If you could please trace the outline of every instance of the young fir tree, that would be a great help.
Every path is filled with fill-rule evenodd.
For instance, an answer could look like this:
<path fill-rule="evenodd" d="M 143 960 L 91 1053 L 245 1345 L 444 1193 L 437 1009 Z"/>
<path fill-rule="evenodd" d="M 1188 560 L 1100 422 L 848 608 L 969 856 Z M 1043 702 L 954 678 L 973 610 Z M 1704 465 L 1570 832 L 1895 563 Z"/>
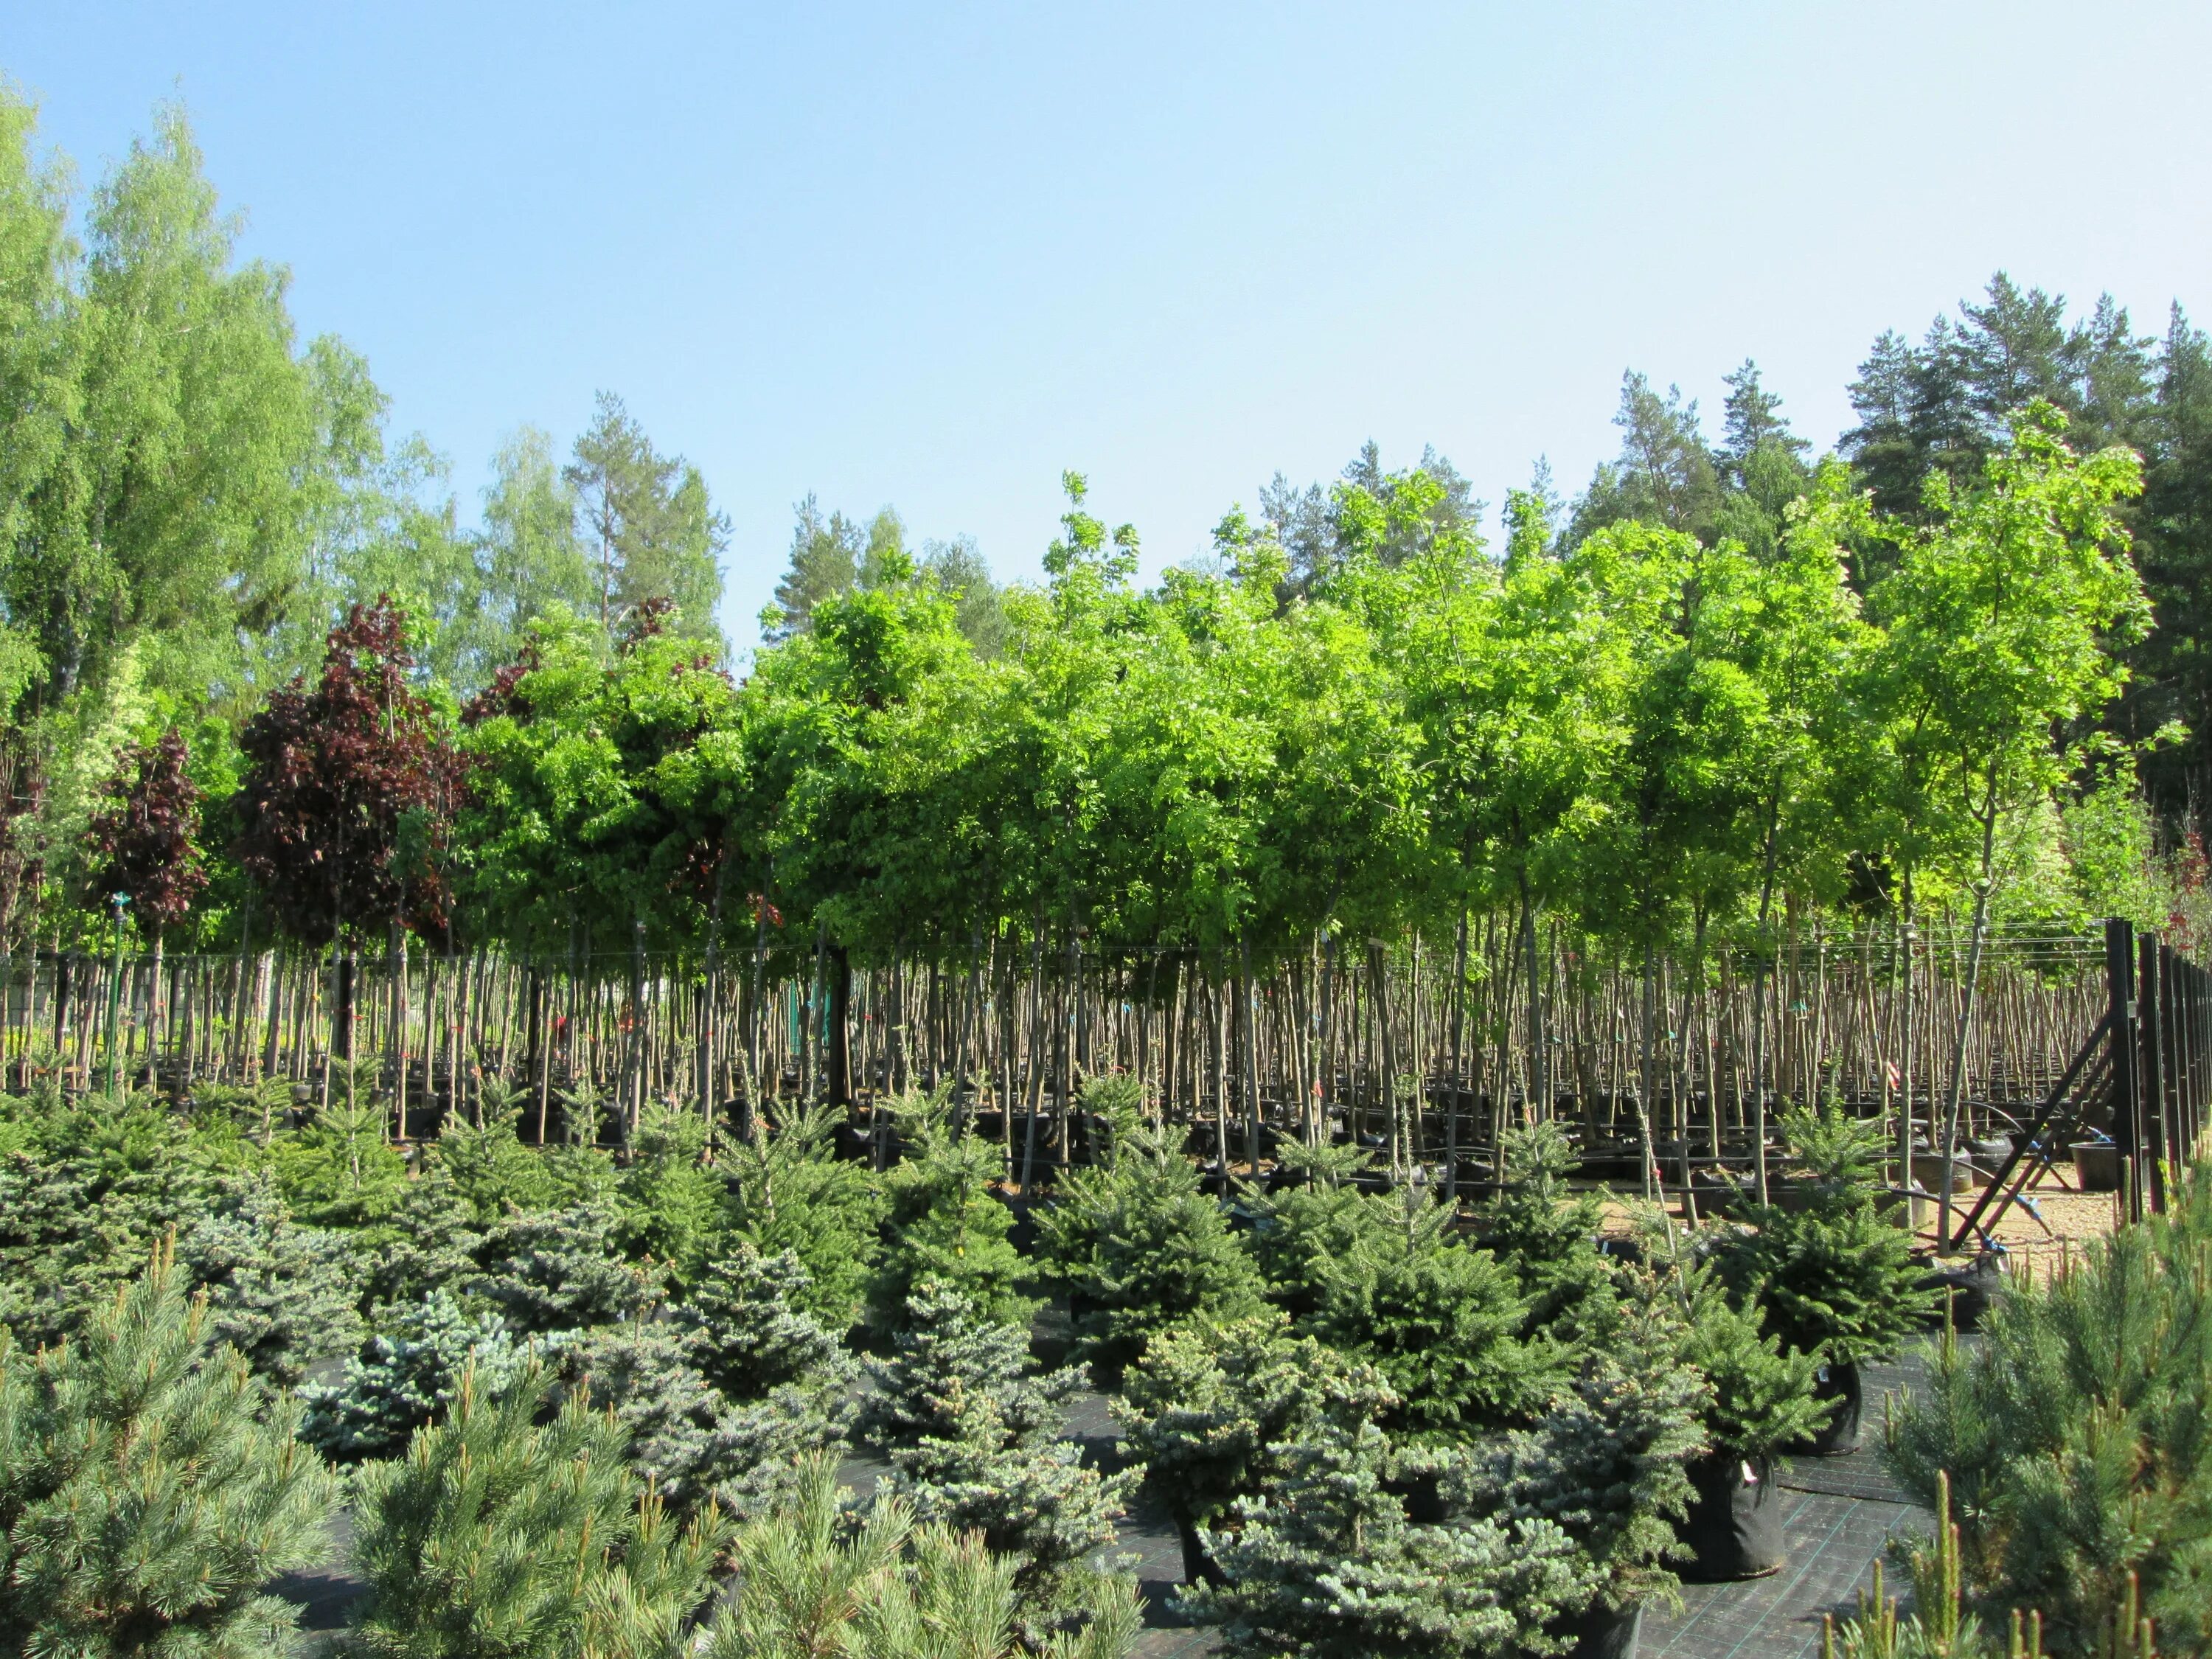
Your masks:
<path fill-rule="evenodd" d="M 1270 1312 L 1219 1323 L 1202 1318 L 1159 1333 L 1142 1358 L 1126 1370 L 1116 1414 L 1125 1427 L 1129 1452 L 1145 1468 L 1147 1488 L 1170 1513 L 1184 1548 L 1187 1577 L 1218 1579 L 1218 1570 L 1200 1543 L 1200 1528 L 1220 1526 L 1237 1502 L 1256 1496 L 1285 1476 L 1284 1454 L 1314 1434 L 1323 1421 L 1370 1421 L 1395 1401 L 1374 1368 L 1354 1364 L 1313 1339 L 1290 1336 L 1279 1312 Z"/>
<path fill-rule="evenodd" d="M 842 1448 L 852 1414 L 848 1395 L 856 1368 L 837 1340 L 795 1303 L 805 1285 L 804 1271 L 789 1254 L 769 1261 L 743 1245 L 737 1255 L 708 1266 L 690 1302 L 672 1309 L 667 1320 L 592 1330 L 563 1356 L 563 1372 L 577 1379 L 593 1403 L 611 1409 L 629 1435 L 632 1466 L 678 1505 L 694 1505 L 710 1498 L 741 1520 L 761 1516 L 791 1497 L 795 1472 L 809 1455 Z"/>
<path fill-rule="evenodd" d="M 897 1497 L 884 1496 L 857 1518 L 842 1507 L 833 1459 L 818 1454 L 802 1461 L 790 1503 L 739 1533 L 733 1551 L 738 1565 L 735 1593 L 722 1604 L 705 1636 L 702 1659 L 807 1659 L 836 1652 L 862 1659 L 1013 1659 L 1026 1651 L 1015 1635 L 1018 1613 L 1015 1560 L 990 1553 L 975 1535 L 958 1536 L 945 1527 L 915 1527 L 908 1507 Z M 1041 1651 L 1053 1659 L 1126 1659 L 1141 1628 L 1141 1607 L 1128 1580 L 1102 1583 L 1099 1612 L 1080 1632 L 1054 1632 Z"/>
<path fill-rule="evenodd" d="M 1736 1230 L 1724 1239 L 1716 1258 L 1725 1279 L 1741 1293 L 1754 1292 L 1765 1311 L 1767 1329 L 1784 1343 L 1832 1366 L 1887 1357 L 1920 1328 L 1936 1304 L 1936 1292 L 1924 1285 L 1925 1273 L 1911 1259 L 1907 1231 L 1877 1212 L 1875 1178 L 1881 1129 L 1830 1105 L 1785 1114 L 1782 1125 L 1795 1160 L 1808 1173 L 1807 1201 L 1802 1210 L 1763 1209 L 1753 1212 L 1751 1230 Z"/>
<path fill-rule="evenodd" d="M 1277 1156 L 1286 1169 L 1303 1178 L 1299 1183 L 1255 1199 L 1259 1212 L 1250 1244 L 1270 1300 L 1302 1324 L 1318 1313 L 1334 1265 L 1350 1258 L 1361 1245 L 1389 1225 L 1389 1206 L 1362 1194 L 1351 1181 L 1369 1161 L 1367 1153 L 1353 1146 L 1284 1146 Z"/>
<path fill-rule="evenodd" d="M 1596 1193 L 1572 1193 L 1565 1178 L 1576 1162 L 1576 1153 L 1559 1123 L 1549 1121 L 1506 1130 L 1501 1140 L 1501 1187 L 1476 1212 L 1476 1229 L 1482 1243 L 1516 1273 L 1529 1302 L 1524 1329 L 1531 1334 L 1545 1331 L 1579 1313 L 1586 1298 L 1607 1286 L 1609 1270 L 1595 1248 L 1601 1205 Z"/>
<path fill-rule="evenodd" d="M 264 1171 L 228 1183 L 222 1208 L 199 1220 L 178 1243 L 179 1264 L 209 1298 L 212 1334 L 243 1353 L 258 1375 L 283 1386 L 296 1385 L 309 1362 L 351 1349 L 360 1333 L 351 1242 L 334 1232 L 295 1225 L 272 1179 Z"/>
<path fill-rule="evenodd" d="M 1376 1367 L 1397 1399 L 1385 1422 L 1395 1431 L 1449 1438 L 1524 1419 L 1540 1404 L 1557 1371 L 1558 1357 L 1548 1340 L 1523 1343 L 1519 1338 L 1527 1305 L 1511 1274 L 1486 1251 L 1471 1249 L 1452 1236 L 1453 1212 L 1418 1191 L 1408 1191 L 1391 1223 L 1364 1237 L 1348 1257 L 1328 1265 L 1317 1310 L 1307 1326 L 1321 1340 Z"/>
<path fill-rule="evenodd" d="M 861 1434 L 894 1467 L 897 1484 L 923 1521 L 981 1533 L 992 1550 L 1021 1559 L 1017 1581 L 1025 1627 L 1034 1630 L 1090 1605 L 1097 1575 L 1085 1567 L 1085 1559 L 1109 1546 L 1134 1472 L 1109 1476 L 1083 1467 L 1079 1448 L 1060 1438 L 1064 1402 L 1079 1384 L 1073 1367 L 1040 1376 L 1030 1371 L 1026 1333 L 1018 1327 L 989 1321 L 969 1296 L 949 1285 L 926 1283 L 914 1298 L 891 1358 L 867 1366 L 878 1390 L 862 1407 Z"/>
<path fill-rule="evenodd" d="M 477 1290 L 519 1331 L 541 1333 L 572 1330 L 617 1322 L 635 1317 L 658 1290 L 657 1273 L 622 1259 L 619 1243 L 621 1216 L 609 1206 L 589 1203 L 543 1213 L 517 1216 L 489 1230 L 478 1253 L 487 1269 Z"/>
<path fill-rule="evenodd" d="M 1601 1576 L 1600 1599 L 1617 1609 L 1673 1593 L 1677 1580 L 1662 1563 L 1680 1550 L 1670 1522 L 1685 1517 L 1692 1492 L 1684 1465 L 1707 1448 L 1703 1422 L 1712 1404 L 1711 1384 L 1678 1355 L 1682 1336 L 1680 1316 L 1648 1291 L 1623 1304 L 1611 1330 L 1583 1347 L 1579 1371 L 1534 1429 L 1512 1431 L 1486 1447 L 1462 1484 L 1467 1502 L 1478 1510 L 1497 1505 L 1513 1516 L 1554 1521 L 1589 1555 Z"/>
<path fill-rule="evenodd" d="M 1710 1267 L 1699 1264 L 1682 1274 L 1679 1294 L 1683 1316 L 1678 1353 L 1711 1384 L 1711 1399 L 1703 1418 L 1707 1439 L 1715 1452 L 1757 1462 L 1819 1431 L 1835 1403 L 1815 1396 L 1816 1361 L 1796 1348 L 1784 1349 L 1779 1338 L 1764 1330 L 1761 1309 L 1731 1296 Z"/>
<path fill-rule="evenodd" d="M 1462 1659 L 1561 1653 L 1570 1644 L 1550 1627 L 1588 1602 L 1599 1579 L 1596 1567 L 1554 1520 L 1540 1516 L 1414 1522 L 1390 1483 L 1396 1461 L 1389 1437 L 1372 1422 L 1322 1418 L 1302 1437 L 1273 1450 L 1282 1471 L 1262 1495 L 1235 1504 L 1228 1530 L 1203 1534 L 1221 1569 L 1222 1581 L 1187 1587 L 1178 1599 L 1187 1613 L 1219 1628 L 1227 1652 L 1241 1659 L 1295 1654 L 1316 1659 L 1362 1659 L 1385 1653 L 1419 1659 Z"/>
<path fill-rule="evenodd" d="M 8 1652 L 81 1655 L 94 1659 L 142 1654 L 284 1655 L 293 1648 L 295 1610 L 259 1592 L 273 1575 L 319 1565 L 329 1547 L 325 1528 L 335 1508 L 335 1486 L 320 1460 L 296 1442 L 297 1406 L 263 1392 L 240 1354 L 212 1340 L 205 1304 L 186 1300 L 181 1271 L 162 1248 L 135 1283 L 122 1289 L 78 1339 L 30 1356 L 0 1333 L 0 1641 Z"/>
<path fill-rule="evenodd" d="M 440 1288 L 420 1303 L 397 1311 L 388 1329 L 372 1335 L 350 1361 L 341 1384 L 301 1389 L 306 1412 L 301 1437 L 335 1459 L 347 1462 L 388 1456 L 404 1449 L 416 1429 L 435 1419 L 457 1395 L 464 1376 L 472 1376 L 479 1395 L 496 1394 L 519 1382 L 532 1362 L 534 1349 L 492 1312 L 470 1310 L 449 1291 Z"/>
<path fill-rule="evenodd" d="M 1196 1169 L 1168 1146 L 1164 1136 L 1146 1130 L 1133 1119 L 1115 1125 L 1109 1159 L 1100 1168 L 1077 1171 L 1067 1179 L 1059 1202 L 1040 1216 L 1041 1254 L 1072 1291 L 1075 1333 L 1092 1361 L 1110 1370 L 1139 1358 L 1154 1335 L 1186 1319 L 1232 1320 L 1257 1313 L 1263 1305 L 1259 1270 L 1231 1230 L 1222 1203 L 1201 1190 Z"/>
<path fill-rule="evenodd" d="M 714 1248 L 723 1220 L 723 1182 L 702 1162 L 708 1142 L 708 1126 L 696 1111 L 658 1102 L 643 1112 L 631 1143 L 631 1162 L 620 1172 L 617 1189 L 624 1241 L 631 1253 L 663 1264 L 671 1279 L 678 1288 L 690 1284 Z"/>
<path fill-rule="evenodd" d="M 769 1258 L 792 1253 L 806 1271 L 802 1307 L 833 1331 L 846 1332 L 857 1322 L 879 1249 L 882 1200 L 865 1166 L 835 1157 L 834 1133 L 840 1112 L 826 1106 L 763 1127 L 750 1139 L 728 1148 L 730 1230 Z"/>
<path fill-rule="evenodd" d="M 106 1309 L 118 1290 L 137 1279 L 160 1241 L 215 1208 L 226 1176 L 238 1171 L 251 1154 L 234 1135 L 210 1136 L 145 1095 L 86 1094 L 66 1101 L 57 1086 L 25 1102 L 13 1126 L 14 1147 L 0 1156 L 0 1318 L 23 1345 L 33 1346 L 60 1340 Z"/>
<path fill-rule="evenodd" d="M 1026 1267 L 1010 1241 L 1013 1214 L 992 1190 L 1001 1173 L 1000 1152 L 986 1139 L 957 1133 L 942 1098 L 907 1102 L 900 1111 L 900 1127 L 908 1146 L 908 1156 L 884 1181 L 888 1204 L 885 1249 L 870 1291 L 870 1324 L 879 1333 L 895 1332 L 925 1282 L 955 1288 L 976 1304 L 981 1316 L 993 1322 L 1025 1321 L 1037 1304 L 1017 1293 Z"/>
<path fill-rule="evenodd" d="M 727 1531 L 711 1508 L 678 1528 L 657 1497 L 628 1472 L 621 1427 L 575 1399 L 544 1423 L 549 1382 L 534 1371 L 501 1395 L 484 1395 L 465 1376 L 447 1419 L 416 1434 L 404 1457 L 365 1469 L 357 1487 L 356 1559 L 374 1594 L 355 1637 L 362 1652 L 398 1659 L 497 1654 L 524 1659 L 565 1659 L 586 1654 L 673 1654 L 709 1594 L 711 1569 Z"/>

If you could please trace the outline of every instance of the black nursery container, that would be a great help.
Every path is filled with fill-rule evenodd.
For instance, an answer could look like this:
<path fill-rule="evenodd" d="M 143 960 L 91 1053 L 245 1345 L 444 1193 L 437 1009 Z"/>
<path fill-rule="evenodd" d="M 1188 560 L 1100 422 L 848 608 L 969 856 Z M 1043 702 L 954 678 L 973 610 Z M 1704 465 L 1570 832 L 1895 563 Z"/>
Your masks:
<path fill-rule="evenodd" d="M 1802 1455 L 1822 1456 L 1846 1454 L 1856 1449 L 1860 1439 L 1863 1402 L 1862 1380 L 1856 1363 L 1823 1364 L 1816 1373 L 1815 1398 L 1838 1402 L 1825 1427 L 1790 1449 Z"/>
<path fill-rule="evenodd" d="M 1566 1659 L 1636 1659 L 1639 1645 L 1643 1608 L 1640 1603 L 1616 1609 L 1600 1601 L 1594 1601 L 1582 1612 L 1552 1626 L 1553 1634 L 1571 1638 L 1574 1644 L 1567 1650 Z"/>
<path fill-rule="evenodd" d="M 1779 1494 L 1771 1459 L 1747 1459 L 1722 1451 L 1699 1459 L 1686 1468 L 1695 1493 L 1681 1531 L 1682 1541 L 1692 1551 L 1692 1559 L 1683 1566 L 1681 1577 L 1693 1583 L 1720 1583 L 1764 1577 L 1780 1569 L 1786 1555 Z"/>

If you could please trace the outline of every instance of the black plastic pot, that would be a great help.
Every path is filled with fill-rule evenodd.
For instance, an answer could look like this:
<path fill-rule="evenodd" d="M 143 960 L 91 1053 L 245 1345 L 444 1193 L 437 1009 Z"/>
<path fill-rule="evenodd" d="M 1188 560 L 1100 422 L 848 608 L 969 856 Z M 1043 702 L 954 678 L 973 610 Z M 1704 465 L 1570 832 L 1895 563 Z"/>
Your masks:
<path fill-rule="evenodd" d="M 1574 1644 L 1567 1650 L 1566 1659 L 1637 1659 L 1643 1609 L 1640 1603 L 1620 1608 L 1611 1607 L 1601 1601 L 1595 1601 L 1576 1616 L 1562 1620 L 1551 1627 L 1553 1634 L 1571 1638 Z"/>
<path fill-rule="evenodd" d="M 1825 1427 L 1790 1449 L 1801 1455 L 1820 1456 L 1842 1455 L 1856 1449 L 1860 1437 L 1863 1401 L 1861 1376 L 1856 1363 L 1823 1364 L 1816 1374 L 1815 1397 L 1838 1402 Z"/>
<path fill-rule="evenodd" d="M 2121 1183 L 2121 1158 L 2118 1146 L 2109 1142 L 2084 1142 L 2074 1144 L 2071 1150 L 2077 1176 L 2083 1192 L 2111 1192 L 2118 1190 Z"/>
<path fill-rule="evenodd" d="M 1994 1252 L 1984 1251 L 1970 1262 L 1936 1263 L 1923 1284 L 1941 1292 L 1942 1299 L 1928 1317 L 1930 1329 L 1942 1329 L 1947 1318 L 1954 1329 L 1963 1331 L 1975 1329 L 2003 1285 L 2001 1261 Z"/>
<path fill-rule="evenodd" d="M 1779 1497 L 1771 1459 L 1749 1460 L 1729 1452 L 1717 1452 L 1695 1461 L 1686 1468 L 1695 1493 L 1680 1531 L 1681 1540 L 1692 1551 L 1692 1559 L 1681 1568 L 1681 1577 L 1692 1583 L 1718 1583 L 1759 1577 L 1779 1570 L 1786 1555 Z"/>

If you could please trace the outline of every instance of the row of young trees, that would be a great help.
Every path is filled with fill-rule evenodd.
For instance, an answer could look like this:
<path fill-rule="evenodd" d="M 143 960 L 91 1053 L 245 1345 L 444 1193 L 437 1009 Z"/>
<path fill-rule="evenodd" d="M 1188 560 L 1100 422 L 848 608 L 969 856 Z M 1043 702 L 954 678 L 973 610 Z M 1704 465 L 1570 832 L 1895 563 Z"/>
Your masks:
<path fill-rule="evenodd" d="M 1334 509 L 1360 540 L 1287 596 L 1291 557 L 1273 528 L 1232 513 L 1218 532 L 1223 568 L 1136 586 L 1133 539 L 1091 514 L 1078 477 L 1044 587 L 1003 594 L 1004 648 L 979 655 L 941 584 L 893 548 L 865 587 L 822 599 L 741 685 L 651 601 L 611 641 L 593 618 L 557 610 L 532 622 L 523 653 L 465 706 L 419 683 L 397 608 L 364 605 L 331 635 L 321 678 L 278 689 L 212 762 L 187 761 L 180 738 L 132 751 L 96 828 L 89 900 L 123 891 L 147 931 L 180 930 L 202 947 L 270 937 L 389 949 L 397 932 L 562 964 L 670 953 L 708 972 L 713 953 L 785 945 L 793 963 L 826 952 L 834 997 L 854 957 L 973 964 L 988 946 L 1058 962 L 1064 951 L 1185 949 L 1237 977 L 1328 939 L 1421 934 L 1464 952 L 1468 917 L 1506 913 L 1534 980 L 1540 917 L 1630 955 L 1769 950 L 1785 909 L 1915 916 L 1955 906 L 1976 948 L 1997 919 L 2151 908 L 2149 825 L 2135 797 L 2135 752 L 2095 724 L 2126 679 L 2116 653 L 2148 620 L 2118 513 L 2140 478 L 2130 452 L 2075 455 L 2057 411 L 2038 404 L 1966 489 L 1931 485 L 1932 523 L 1917 528 L 1874 512 L 1840 464 L 1825 463 L 1787 511 L 1771 556 L 1628 520 L 1559 541 L 1534 496 L 1516 496 L 1501 556 L 1463 525 L 1429 523 L 1443 487 L 1422 470 L 1338 490 Z M 1888 571 L 1862 601 L 1850 575 L 1879 553 Z M 235 781 L 195 800 L 195 771 Z"/>

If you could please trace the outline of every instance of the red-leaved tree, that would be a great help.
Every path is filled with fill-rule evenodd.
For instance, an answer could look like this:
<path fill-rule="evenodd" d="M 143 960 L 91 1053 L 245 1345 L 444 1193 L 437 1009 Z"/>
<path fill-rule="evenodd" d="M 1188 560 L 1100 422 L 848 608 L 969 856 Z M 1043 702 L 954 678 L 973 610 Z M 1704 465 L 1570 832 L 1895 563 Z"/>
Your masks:
<path fill-rule="evenodd" d="M 408 684 L 404 616 L 382 595 L 374 605 L 357 605 L 329 635 L 322 673 L 312 686 L 300 678 L 274 693 L 240 735 L 246 765 L 237 856 L 288 933 L 314 946 L 401 925 L 425 935 L 443 934 L 450 927 L 450 889 L 441 869 L 465 764 L 434 720 L 430 704 Z"/>
<path fill-rule="evenodd" d="M 125 894 L 140 929 L 155 940 L 184 920 L 209 879 L 198 840 L 200 829 L 200 790 L 186 772 L 189 753 L 185 741 L 173 729 L 153 745 L 129 745 L 118 757 L 117 768 L 105 791 L 106 803 L 91 817 L 88 836 L 92 867 L 88 896 L 94 905 L 103 909 L 111 894 Z"/>

